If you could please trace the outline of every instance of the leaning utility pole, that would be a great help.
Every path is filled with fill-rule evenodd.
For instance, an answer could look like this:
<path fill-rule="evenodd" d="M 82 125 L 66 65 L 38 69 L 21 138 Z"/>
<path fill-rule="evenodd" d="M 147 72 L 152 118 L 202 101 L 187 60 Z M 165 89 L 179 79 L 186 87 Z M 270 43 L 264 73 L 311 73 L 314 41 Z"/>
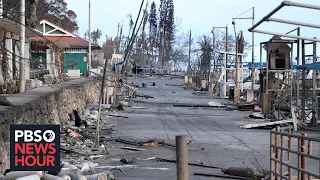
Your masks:
<path fill-rule="evenodd" d="M 88 27 L 89 25 L 88 30 L 89 42 L 89 46 L 88 61 L 88 70 L 89 74 L 87 75 L 91 76 L 91 62 L 92 58 L 91 39 L 91 0 L 89 0 L 89 15 L 88 19 L 89 19 Z"/>
<path fill-rule="evenodd" d="M 254 32 L 252 32 L 252 73 L 251 77 L 252 81 L 251 79 L 252 83 L 252 90 L 254 90 L 255 78 L 255 68 L 254 61 L 255 63 L 254 52 L 254 45 L 255 47 L 254 40 Z M 252 26 L 254 26 L 255 12 L 254 6 L 252 9 Z"/>
<path fill-rule="evenodd" d="M 191 40 L 192 36 L 191 31 L 190 29 L 189 42 L 189 50 L 188 65 L 188 69 L 187 70 L 188 76 L 191 76 Z"/>
<path fill-rule="evenodd" d="M 21 25 L 19 26 L 21 27 L 20 34 L 20 62 L 19 66 L 20 72 L 19 89 L 20 94 L 21 93 L 25 92 L 25 57 L 25 20 L 25 0 L 20 0 L 21 9 L 20 10 Z"/>
<path fill-rule="evenodd" d="M 0 18 L 3 18 L 3 0 L 0 0 Z"/>
<path fill-rule="evenodd" d="M 96 145 L 97 149 L 99 147 L 100 137 L 100 123 L 101 111 L 103 100 L 105 87 L 107 75 L 107 67 L 108 61 L 107 59 L 105 60 L 103 76 L 102 80 L 102 84 L 100 93 L 101 93 L 99 98 L 99 102 L 98 115 L 97 119 L 96 136 Z"/>

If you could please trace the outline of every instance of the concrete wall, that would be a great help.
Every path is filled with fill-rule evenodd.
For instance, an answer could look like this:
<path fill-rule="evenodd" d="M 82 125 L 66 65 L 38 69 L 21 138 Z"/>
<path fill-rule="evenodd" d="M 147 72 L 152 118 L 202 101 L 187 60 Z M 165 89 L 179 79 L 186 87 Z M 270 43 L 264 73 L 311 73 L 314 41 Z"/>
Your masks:
<path fill-rule="evenodd" d="M 15 94 L 6 98 L 15 106 L 13 107 L 8 107 L 0 106 L 0 173 L 3 173 L 9 166 L 9 130 L 10 124 L 62 124 L 70 123 L 68 113 L 71 113 L 73 109 L 84 109 L 87 103 L 98 103 L 100 92 L 100 83 L 93 80 L 82 78 L 84 79 L 75 80 L 59 84 L 55 87 L 40 87 L 22 94 Z"/>

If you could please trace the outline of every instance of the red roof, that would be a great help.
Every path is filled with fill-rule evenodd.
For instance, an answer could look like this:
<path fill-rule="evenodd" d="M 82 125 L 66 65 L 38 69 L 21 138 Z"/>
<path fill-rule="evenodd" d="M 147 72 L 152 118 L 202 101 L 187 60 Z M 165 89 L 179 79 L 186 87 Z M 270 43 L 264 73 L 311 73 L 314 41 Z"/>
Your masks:
<path fill-rule="evenodd" d="M 50 41 L 54 43 L 61 44 L 65 44 L 70 46 L 71 47 L 89 47 L 89 42 L 86 40 L 79 37 L 60 36 L 46 36 L 44 37 L 38 36 L 30 38 L 34 41 Z"/>

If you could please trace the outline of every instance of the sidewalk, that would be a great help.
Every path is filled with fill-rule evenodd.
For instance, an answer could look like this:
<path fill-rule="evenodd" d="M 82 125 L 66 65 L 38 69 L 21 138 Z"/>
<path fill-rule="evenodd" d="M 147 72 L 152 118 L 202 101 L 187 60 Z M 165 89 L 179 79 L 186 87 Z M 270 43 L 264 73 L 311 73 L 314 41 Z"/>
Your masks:
<path fill-rule="evenodd" d="M 77 78 L 79 79 L 74 79 L 66 82 L 58 83 L 60 84 L 45 85 L 23 93 L 16 94 L 12 94 L 0 95 L 6 97 L 8 101 L 9 101 L 15 106 L 21 106 L 23 105 L 31 102 L 38 99 L 40 97 L 44 97 L 49 95 L 60 90 L 72 87 L 81 87 L 85 84 L 89 82 L 95 80 L 92 78 Z M 3 112 L 8 110 L 8 108 L 12 108 L 10 106 L 6 106 L 0 105 L 0 112 Z"/>

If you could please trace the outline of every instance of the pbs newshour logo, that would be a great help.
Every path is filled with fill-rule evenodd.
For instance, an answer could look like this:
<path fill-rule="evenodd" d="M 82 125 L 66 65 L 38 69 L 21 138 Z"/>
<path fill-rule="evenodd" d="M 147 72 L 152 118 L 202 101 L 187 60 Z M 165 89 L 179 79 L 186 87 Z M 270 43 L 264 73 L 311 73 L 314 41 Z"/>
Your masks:
<path fill-rule="evenodd" d="M 10 169 L 14 171 L 39 171 L 37 170 L 46 171 L 51 171 L 60 170 L 60 125 L 10 125 Z"/>

